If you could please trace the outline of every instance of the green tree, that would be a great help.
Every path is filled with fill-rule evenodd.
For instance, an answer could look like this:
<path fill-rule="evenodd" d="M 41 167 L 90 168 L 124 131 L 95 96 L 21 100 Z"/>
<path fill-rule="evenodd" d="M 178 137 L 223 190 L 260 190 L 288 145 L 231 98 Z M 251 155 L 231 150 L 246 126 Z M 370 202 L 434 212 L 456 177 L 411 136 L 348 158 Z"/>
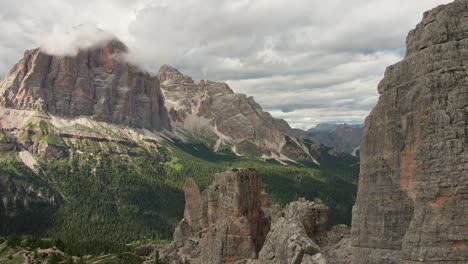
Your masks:
<path fill-rule="evenodd" d="M 68 255 L 67 262 L 67 264 L 74 264 L 74 263 L 73 259 L 71 255 Z"/>
<path fill-rule="evenodd" d="M 66 251 L 66 247 L 64 242 L 59 238 L 55 241 L 55 243 L 54 244 L 56 248 L 57 248 L 63 252 Z"/>
<path fill-rule="evenodd" d="M 12 234 L 7 237 L 7 245 L 10 247 L 15 247 L 19 245 L 21 241 L 21 237 L 15 234 Z"/>
<path fill-rule="evenodd" d="M 57 254 L 53 253 L 51 253 L 50 255 L 49 253 L 48 260 L 48 264 L 59 264 L 60 260 L 60 259 Z"/>

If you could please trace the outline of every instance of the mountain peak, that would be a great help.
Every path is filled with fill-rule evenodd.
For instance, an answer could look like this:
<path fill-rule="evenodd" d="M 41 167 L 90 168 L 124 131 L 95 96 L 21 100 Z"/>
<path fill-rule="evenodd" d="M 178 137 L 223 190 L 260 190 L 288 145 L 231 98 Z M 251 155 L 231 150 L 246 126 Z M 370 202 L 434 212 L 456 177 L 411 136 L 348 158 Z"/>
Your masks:
<path fill-rule="evenodd" d="M 82 52 L 88 52 L 106 48 L 121 53 L 126 53 L 128 50 L 127 46 L 113 34 L 104 30 L 97 28 L 92 25 L 83 24 L 67 29 L 56 29 L 45 37 L 44 38 L 40 48 L 44 53 L 55 56 L 67 56 L 72 57 L 77 55 Z"/>
<path fill-rule="evenodd" d="M 165 64 L 161 66 L 157 75 L 161 83 L 170 83 L 176 86 L 183 84 L 186 86 L 190 86 L 193 89 L 195 89 L 195 84 L 192 78 L 189 76 L 182 74 L 179 70 L 169 65 Z"/>
<path fill-rule="evenodd" d="M 168 117 L 166 113 L 158 79 L 125 62 L 120 54 L 128 52 L 126 45 L 114 37 L 105 36 L 84 42 L 79 38 L 74 38 L 78 42 L 70 49 L 61 49 L 62 53 L 58 52 L 52 53 L 49 46 L 27 51 L 21 61 L 15 65 L 0 83 L 0 103 L 1 107 L 25 110 L 34 110 L 45 111 L 55 115 L 68 117 L 89 116 L 99 121 L 152 129 L 158 129 L 169 128 Z M 74 48 L 76 53 L 70 52 Z"/>
<path fill-rule="evenodd" d="M 173 67 L 167 64 L 162 64 L 159 70 L 159 74 L 172 74 L 177 75 L 184 76 L 180 71 Z"/>

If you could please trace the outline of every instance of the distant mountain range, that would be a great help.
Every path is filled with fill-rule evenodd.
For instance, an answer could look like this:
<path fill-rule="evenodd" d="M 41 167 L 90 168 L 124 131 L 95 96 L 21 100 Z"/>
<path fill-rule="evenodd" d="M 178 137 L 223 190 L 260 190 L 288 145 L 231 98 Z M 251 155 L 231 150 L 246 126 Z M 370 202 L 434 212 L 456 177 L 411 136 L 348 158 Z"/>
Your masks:
<path fill-rule="evenodd" d="M 351 154 L 355 156 L 359 156 L 359 150 L 364 127 L 362 124 L 335 124 L 323 123 L 316 126 L 306 131 L 298 129 L 294 129 L 293 133 L 297 136 L 304 138 L 312 139 L 322 144 L 333 148 L 339 152 L 343 152 Z"/>
<path fill-rule="evenodd" d="M 289 163 L 311 163 L 320 164 L 320 145 L 309 140 L 296 136 L 286 121 L 274 118 L 257 104 L 252 97 L 234 93 L 227 84 L 203 80 L 197 84 L 190 77 L 167 65 L 162 66 L 157 76 L 153 76 L 126 62 L 123 58 L 128 48 L 118 40 L 114 39 L 89 50 L 82 50 L 75 56 L 52 56 L 39 49 L 27 51 L 21 61 L 15 65 L 0 84 L 0 105 L 8 109 L 32 111 L 45 113 L 50 116 L 43 115 L 46 120 L 53 116 L 67 118 L 88 117 L 97 121 L 152 131 L 168 139 L 203 143 L 217 152 L 229 152 L 241 156 L 248 155 L 264 160 L 272 159 L 284 164 Z"/>

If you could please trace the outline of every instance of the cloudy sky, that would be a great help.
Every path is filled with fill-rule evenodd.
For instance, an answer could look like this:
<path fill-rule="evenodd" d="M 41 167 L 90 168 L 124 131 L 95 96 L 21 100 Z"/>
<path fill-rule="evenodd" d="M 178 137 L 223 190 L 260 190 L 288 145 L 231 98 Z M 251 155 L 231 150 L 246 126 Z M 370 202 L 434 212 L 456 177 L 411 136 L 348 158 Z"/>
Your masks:
<path fill-rule="evenodd" d="M 404 54 L 406 33 L 421 20 L 424 11 L 452 0 L 228 0 L 39 0 L 0 0 L 0 76 L 4 75 L 22 56 L 24 50 L 46 44 L 65 53 L 61 45 L 76 40 L 63 33 L 80 24 L 88 28 L 100 28 L 117 36 L 130 47 L 132 59 L 151 72 L 156 72 L 160 64 L 170 64 L 197 80 L 206 79 L 228 82 L 233 90 L 251 95 L 267 110 L 277 117 L 286 119 L 293 127 L 308 128 L 320 122 L 340 122 L 361 123 L 377 101 L 376 87 L 383 75 L 385 68 L 401 59 Z"/>

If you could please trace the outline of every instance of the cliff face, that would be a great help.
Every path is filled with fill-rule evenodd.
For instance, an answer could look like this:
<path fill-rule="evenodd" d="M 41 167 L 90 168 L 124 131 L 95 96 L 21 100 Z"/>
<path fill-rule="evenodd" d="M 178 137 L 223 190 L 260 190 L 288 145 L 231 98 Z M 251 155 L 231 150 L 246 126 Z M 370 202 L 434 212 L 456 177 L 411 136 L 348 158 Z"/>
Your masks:
<path fill-rule="evenodd" d="M 243 94 L 235 94 L 227 84 L 223 83 L 208 81 L 202 81 L 198 84 L 195 84 L 191 77 L 186 76 L 182 74 L 177 70 L 167 65 L 163 65 L 160 70 L 158 76 L 161 82 L 161 86 L 165 93 L 169 107 L 177 112 L 178 116 L 173 118 L 174 121 L 183 122 L 182 126 L 189 129 L 202 129 L 208 125 L 219 139 L 217 143 L 218 149 L 224 142 L 249 140 L 256 143 L 261 149 L 278 148 L 284 134 L 289 132 L 290 128 L 286 121 L 273 118 L 269 113 L 263 111 L 261 107 L 256 103 L 252 97 L 248 97 Z"/>
<path fill-rule="evenodd" d="M 312 264 L 334 263 L 339 264 L 350 263 L 350 250 L 349 227 L 342 225 L 329 228 L 328 217 L 328 207 L 319 201 L 312 202 L 301 199 L 288 205 L 283 209 L 276 205 L 272 205 L 267 194 L 261 192 L 261 178 L 255 170 L 249 169 L 226 171 L 216 175 L 213 183 L 201 194 L 195 182 L 191 179 L 187 179 L 184 188 L 186 201 L 184 215 L 174 233 L 174 242 L 167 246 L 158 248 L 159 256 L 168 263 L 244 263 L 255 264 L 266 263 L 281 264 L 285 263 Z"/>
<path fill-rule="evenodd" d="M 65 117 L 88 116 L 100 121 L 151 129 L 160 129 L 169 128 L 168 118 L 160 88 L 158 79 L 123 61 L 123 56 L 127 50 L 126 46 L 118 40 L 111 40 L 104 45 L 81 51 L 75 56 L 56 56 L 47 54 L 40 49 L 26 51 L 23 59 L 10 70 L 5 79 L 0 82 L 0 103 L 1 107 L 25 110 L 38 110 Z"/>
<path fill-rule="evenodd" d="M 180 259 L 190 261 L 194 263 L 231 263 L 256 257 L 258 252 L 257 245 L 261 246 L 264 241 L 258 241 L 259 236 L 262 211 L 261 210 L 261 178 L 254 170 L 242 170 L 240 171 L 229 171 L 216 175 L 213 184 L 201 195 L 196 184 L 192 180 L 188 180 L 185 185 L 185 194 L 186 204 L 184 214 L 184 218 L 180 223 L 174 234 L 174 252 Z"/>
<path fill-rule="evenodd" d="M 361 151 L 361 173 L 357 200 L 353 212 L 352 232 L 354 251 L 354 263 L 464 263 L 468 260 L 468 89 L 468 1 L 462 0 L 438 7 L 424 14 L 423 20 L 407 37 L 407 53 L 404 60 L 388 68 L 378 90 L 381 95 L 378 103 L 366 121 Z"/>
<path fill-rule="evenodd" d="M 250 155 L 265 159 L 276 159 L 282 162 L 313 160 L 320 156 L 313 146 L 308 145 L 296 138 L 289 140 L 292 130 L 286 121 L 273 118 L 268 112 L 264 112 L 259 104 L 251 97 L 241 94 L 234 93 L 228 85 L 224 83 L 208 81 L 201 81 L 197 84 L 188 76 L 182 74 L 178 70 L 164 64 L 160 69 L 158 76 L 166 99 L 166 104 L 173 126 L 205 141 L 216 151 L 227 149 L 239 155 Z"/>

